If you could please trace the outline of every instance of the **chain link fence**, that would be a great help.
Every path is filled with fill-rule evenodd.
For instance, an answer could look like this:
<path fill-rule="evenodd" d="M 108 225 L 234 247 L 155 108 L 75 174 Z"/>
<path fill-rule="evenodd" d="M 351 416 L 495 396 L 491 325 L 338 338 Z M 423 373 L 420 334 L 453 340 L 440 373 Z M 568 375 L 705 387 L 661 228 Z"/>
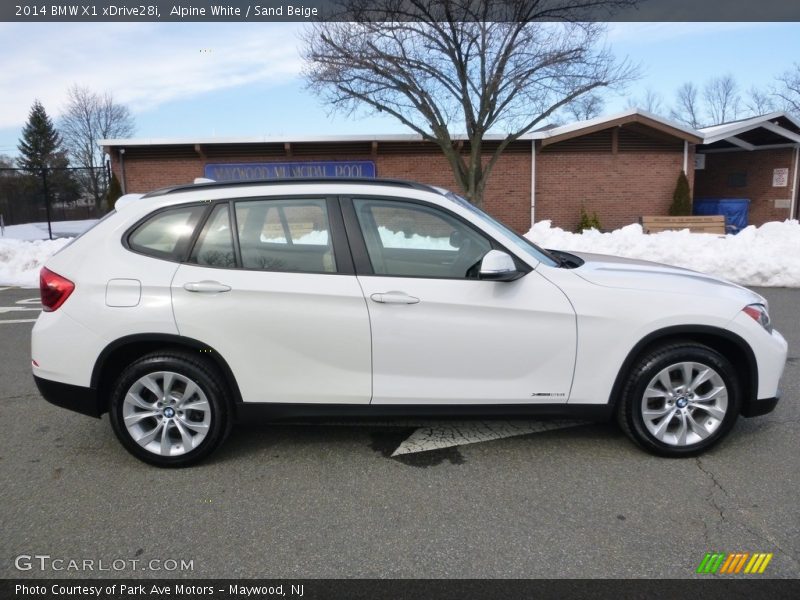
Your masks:
<path fill-rule="evenodd" d="M 51 168 L 33 171 L 19 168 L 0 168 L 0 227 L 32 223 L 45 225 L 51 239 L 59 236 L 57 223 L 101 218 L 108 210 L 106 199 L 110 177 L 109 170 L 105 167 L 92 168 Z"/>

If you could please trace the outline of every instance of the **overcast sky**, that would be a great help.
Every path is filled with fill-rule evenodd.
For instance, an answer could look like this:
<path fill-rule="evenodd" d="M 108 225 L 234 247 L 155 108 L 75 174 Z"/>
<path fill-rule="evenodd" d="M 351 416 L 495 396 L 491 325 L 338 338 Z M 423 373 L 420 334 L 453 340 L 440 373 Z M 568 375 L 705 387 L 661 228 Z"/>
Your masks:
<path fill-rule="evenodd" d="M 180 137 L 282 134 L 287 135 L 329 135 L 355 133 L 395 133 L 407 131 L 388 117 L 355 118 L 333 114 L 303 87 L 299 74 L 302 64 L 297 52 L 299 24 L 257 23 L 208 24 L 186 23 L 0 24 L 0 56 L 4 56 L 0 77 L 0 154 L 15 154 L 19 135 L 33 100 L 38 98 L 52 117 L 57 118 L 65 100 L 66 90 L 75 83 L 100 91 L 107 90 L 133 110 L 137 126 L 136 137 Z M 649 87 L 662 95 L 666 113 L 678 86 L 688 79 L 700 83 L 716 75 L 732 73 L 743 88 L 770 86 L 775 76 L 800 61 L 800 23 L 628 23 L 609 25 L 607 42 L 618 57 L 627 57 L 641 65 L 642 79 L 630 87 L 626 95 L 610 97 L 606 106 L 607 114 L 625 109 L 629 96 L 642 98 Z"/>

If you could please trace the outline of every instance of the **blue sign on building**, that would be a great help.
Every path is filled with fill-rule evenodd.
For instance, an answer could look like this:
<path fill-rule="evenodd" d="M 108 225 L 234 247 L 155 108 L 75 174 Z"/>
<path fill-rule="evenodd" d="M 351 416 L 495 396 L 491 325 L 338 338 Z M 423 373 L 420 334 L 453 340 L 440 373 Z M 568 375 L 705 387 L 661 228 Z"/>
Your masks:
<path fill-rule="evenodd" d="M 258 163 L 234 163 L 206 164 L 204 170 L 204 177 L 218 181 L 238 181 L 258 179 L 266 179 L 339 177 L 343 178 L 352 177 L 375 178 L 376 174 L 375 162 L 371 161 L 320 161 L 316 162 L 280 162 Z"/>

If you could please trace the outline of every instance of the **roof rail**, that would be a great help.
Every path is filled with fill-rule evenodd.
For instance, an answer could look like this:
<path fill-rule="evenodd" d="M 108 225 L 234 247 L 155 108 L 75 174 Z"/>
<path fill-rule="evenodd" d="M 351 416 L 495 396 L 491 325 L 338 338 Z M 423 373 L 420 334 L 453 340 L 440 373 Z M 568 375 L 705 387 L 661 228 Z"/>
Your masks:
<path fill-rule="evenodd" d="M 200 182 L 173 186 L 160 189 L 144 194 L 146 198 L 202 189 L 209 189 L 259 185 L 275 185 L 304 183 L 308 184 L 329 183 L 351 183 L 381 186 L 395 186 L 443 194 L 440 190 L 433 186 L 407 180 L 378 178 L 362 178 L 316 177 L 312 178 L 257 179 L 233 181 L 220 181 Z"/>

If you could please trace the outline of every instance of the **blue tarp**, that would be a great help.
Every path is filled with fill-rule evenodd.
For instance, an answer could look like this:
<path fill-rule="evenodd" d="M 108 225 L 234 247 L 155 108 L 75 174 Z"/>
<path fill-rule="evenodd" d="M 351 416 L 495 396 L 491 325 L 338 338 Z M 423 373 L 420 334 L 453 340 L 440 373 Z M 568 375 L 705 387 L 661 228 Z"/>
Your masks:
<path fill-rule="evenodd" d="M 726 219 L 726 231 L 729 233 L 736 233 L 748 225 L 750 200 L 738 198 L 727 198 L 723 199 L 695 199 L 693 203 L 693 215 L 723 215 Z"/>

